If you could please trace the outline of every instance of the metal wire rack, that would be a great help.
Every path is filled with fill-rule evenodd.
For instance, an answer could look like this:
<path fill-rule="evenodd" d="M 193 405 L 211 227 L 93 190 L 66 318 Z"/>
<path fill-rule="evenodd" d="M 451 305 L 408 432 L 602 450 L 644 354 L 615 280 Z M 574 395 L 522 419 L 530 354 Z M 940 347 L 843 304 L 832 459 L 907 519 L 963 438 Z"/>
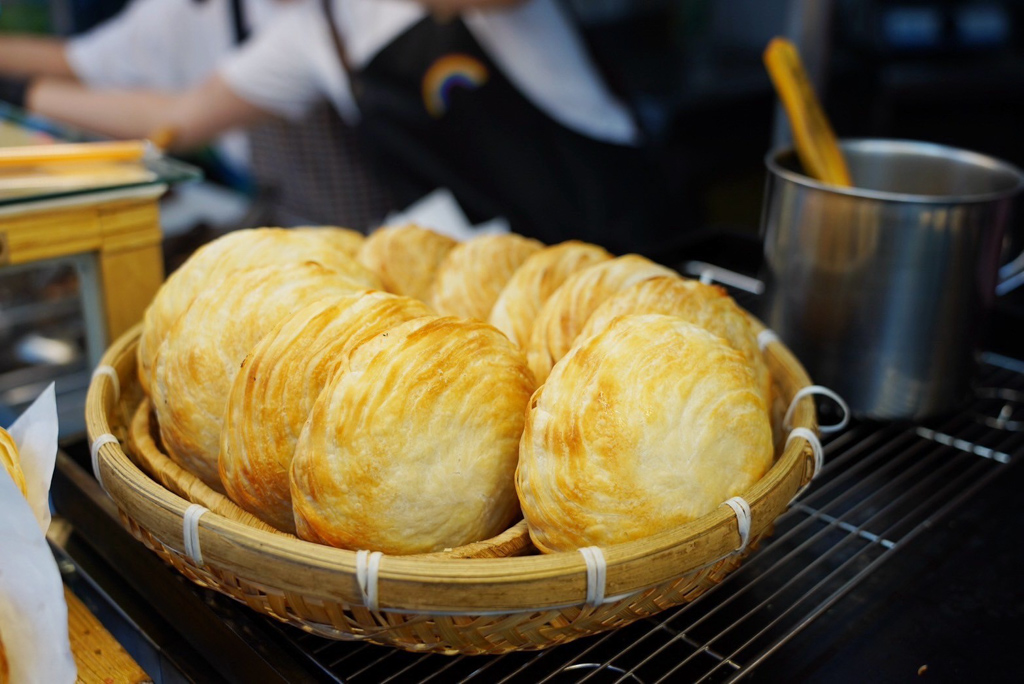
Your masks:
<path fill-rule="evenodd" d="M 766 660 L 815 621 L 931 525 L 971 498 L 1024 454 L 1024 402 L 1024 363 L 989 353 L 978 376 L 977 398 L 969 408 L 946 420 L 917 423 L 858 422 L 825 441 L 826 467 L 802 497 L 776 522 L 774 534 L 738 570 L 694 602 L 618 630 L 540 652 L 515 653 L 499 657 L 452 657 L 411 654 L 373 645 L 329 641 L 279 625 L 272 626 L 326 678 L 357 682 L 600 682 L 736 681 L 756 671 Z"/>

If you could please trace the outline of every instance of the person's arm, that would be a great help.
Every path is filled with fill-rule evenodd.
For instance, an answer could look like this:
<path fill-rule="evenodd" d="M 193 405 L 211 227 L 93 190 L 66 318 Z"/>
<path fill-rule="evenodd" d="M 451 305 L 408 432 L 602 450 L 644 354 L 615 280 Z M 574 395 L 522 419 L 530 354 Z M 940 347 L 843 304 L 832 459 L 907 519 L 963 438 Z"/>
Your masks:
<path fill-rule="evenodd" d="M 144 138 L 157 131 L 169 129 L 174 132 L 172 149 L 180 151 L 190 149 L 203 144 L 232 128 L 245 126 L 271 118 L 271 114 L 238 97 L 218 74 L 200 86 L 180 93 L 164 93 L 153 91 L 91 90 L 76 82 L 57 79 L 39 79 L 30 86 L 26 100 L 29 110 L 79 127 L 116 138 Z"/>
<path fill-rule="evenodd" d="M 0 74 L 15 77 L 34 77 L 45 76 L 67 78 L 76 78 L 66 58 L 66 42 L 60 38 L 41 36 L 13 35 L 0 35 Z"/>

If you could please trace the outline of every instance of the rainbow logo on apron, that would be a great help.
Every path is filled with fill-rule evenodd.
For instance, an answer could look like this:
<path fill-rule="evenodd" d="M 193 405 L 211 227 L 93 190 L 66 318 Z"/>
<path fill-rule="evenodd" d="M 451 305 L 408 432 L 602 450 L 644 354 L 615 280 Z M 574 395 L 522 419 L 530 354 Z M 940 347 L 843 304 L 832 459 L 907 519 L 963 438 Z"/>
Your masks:
<path fill-rule="evenodd" d="M 451 95 L 455 88 L 475 89 L 487 82 L 489 75 L 487 68 L 480 60 L 465 54 L 449 54 L 437 59 L 425 73 L 422 84 L 422 94 L 425 107 L 431 116 L 438 119 L 447 112 Z"/>

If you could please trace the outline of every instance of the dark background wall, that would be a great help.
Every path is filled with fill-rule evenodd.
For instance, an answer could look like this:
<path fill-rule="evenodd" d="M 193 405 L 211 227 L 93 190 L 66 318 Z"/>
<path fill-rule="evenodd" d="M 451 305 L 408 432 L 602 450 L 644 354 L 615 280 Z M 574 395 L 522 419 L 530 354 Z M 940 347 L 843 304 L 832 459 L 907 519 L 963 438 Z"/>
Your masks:
<path fill-rule="evenodd" d="M 810 67 L 818 72 L 825 106 L 839 137 L 877 136 L 931 140 L 985 152 L 1024 166 L 1024 135 L 1018 134 L 1024 113 L 1024 0 L 561 0 L 584 27 L 594 53 L 611 84 L 630 101 L 650 136 L 657 141 L 677 195 L 682 226 L 756 233 L 764 177 L 762 159 L 777 139 L 775 96 L 761 62 L 761 52 L 771 36 L 788 33 L 804 40 L 816 59 Z M 0 27 L 69 34 L 82 31 L 116 12 L 125 0 L 4 0 L 0 9 Z"/>
<path fill-rule="evenodd" d="M 831 2 L 787 0 L 570 0 L 592 38 L 595 50 L 631 97 L 652 133 L 662 140 L 680 192 L 689 198 L 684 220 L 723 230 L 756 231 L 764 177 L 762 159 L 774 142 L 777 109 L 769 81 L 761 63 L 761 53 L 771 36 L 788 33 L 804 40 L 819 59 L 808 67 L 821 72 L 820 86 L 826 109 L 840 137 L 890 137 L 929 140 L 982 151 L 1024 166 L 1024 135 L 1019 134 L 1024 115 L 1024 3 L 1017 1 L 890 1 L 838 0 Z"/>

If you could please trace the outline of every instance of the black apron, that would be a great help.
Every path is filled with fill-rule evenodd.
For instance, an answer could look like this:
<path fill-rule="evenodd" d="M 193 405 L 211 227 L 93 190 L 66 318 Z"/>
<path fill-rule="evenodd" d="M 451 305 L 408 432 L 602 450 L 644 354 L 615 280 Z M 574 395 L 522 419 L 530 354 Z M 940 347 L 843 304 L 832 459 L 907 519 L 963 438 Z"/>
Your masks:
<path fill-rule="evenodd" d="M 243 223 L 253 226 L 290 226 L 308 224 L 338 225 L 365 232 L 379 224 L 393 205 L 390 195 L 368 160 L 355 130 L 343 120 L 332 106 L 326 100 L 316 105 L 298 122 L 275 120 L 249 129 L 251 169 L 256 191 L 253 206 Z M 243 0 L 231 0 L 229 8 L 234 42 L 238 47 L 249 39 L 250 33 Z"/>
<path fill-rule="evenodd" d="M 332 105 L 326 100 L 315 105 L 300 121 L 271 121 L 249 129 L 252 175 L 257 188 L 253 210 L 247 218 L 248 225 L 296 226 L 301 225 L 337 225 L 365 232 L 377 226 L 394 206 L 389 191 L 365 153 L 356 130 L 342 119 Z"/>
<path fill-rule="evenodd" d="M 610 144 L 590 138 L 559 124 L 535 106 L 513 86 L 460 19 L 441 21 L 429 15 L 392 41 L 361 70 L 348 69 L 344 46 L 334 23 L 329 0 L 323 0 L 339 56 L 347 71 L 362 118 L 357 131 L 400 205 L 408 204 L 440 186 L 449 188 L 474 223 L 500 215 L 508 219 L 514 231 L 552 244 L 571 238 L 588 240 L 620 253 L 632 251 L 655 255 L 664 251 L 678 231 L 668 220 L 668 188 L 648 148 Z"/>

